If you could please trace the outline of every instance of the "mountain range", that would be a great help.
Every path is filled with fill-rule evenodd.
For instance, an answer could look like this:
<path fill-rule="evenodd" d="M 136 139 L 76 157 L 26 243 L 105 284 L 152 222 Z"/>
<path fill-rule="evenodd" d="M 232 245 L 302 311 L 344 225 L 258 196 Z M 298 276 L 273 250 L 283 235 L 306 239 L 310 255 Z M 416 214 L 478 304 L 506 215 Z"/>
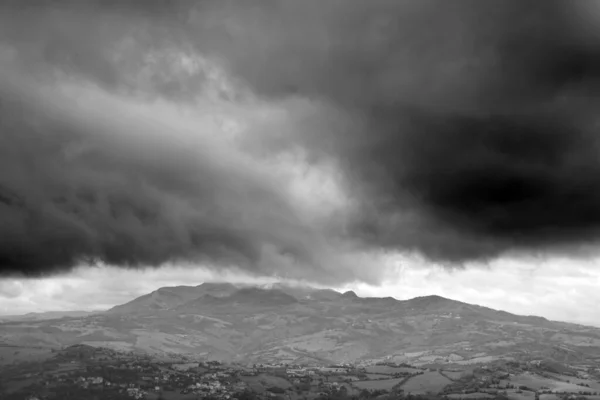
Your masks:
<path fill-rule="evenodd" d="M 156 354 L 184 354 L 190 357 L 243 362 L 330 363 L 391 360 L 398 363 L 409 362 L 414 365 L 487 363 L 500 359 L 549 359 L 561 362 L 582 363 L 600 359 L 600 329 L 556 321 L 534 316 L 522 316 L 436 296 L 427 296 L 401 301 L 391 297 L 363 298 L 352 292 L 341 293 L 333 290 L 283 284 L 275 284 L 266 286 L 234 285 L 230 283 L 205 283 L 198 286 L 164 287 L 101 313 L 47 315 L 56 319 L 25 318 L 3 322 L 0 326 L 0 344 L 12 346 L 32 346 L 40 348 L 54 348 L 80 343 L 129 351 L 141 351 Z"/>

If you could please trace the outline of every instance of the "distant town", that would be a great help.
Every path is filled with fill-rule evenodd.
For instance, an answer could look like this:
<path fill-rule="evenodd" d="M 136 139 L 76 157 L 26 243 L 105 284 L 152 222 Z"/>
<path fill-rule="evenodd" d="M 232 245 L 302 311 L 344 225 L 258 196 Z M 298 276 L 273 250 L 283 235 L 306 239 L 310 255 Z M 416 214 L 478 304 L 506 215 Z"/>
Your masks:
<path fill-rule="evenodd" d="M 506 361 L 487 364 L 468 369 L 414 367 L 408 364 L 363 361 L 356 364 L 318 365 L 259 364 L 227 364 L 216 361 L 200 361 L 181 356 L 165 361 L 143 354 L 117 352 L 113 350 L 85 345 L 74 345 L 58 351 L 52 358 L 40 363 L 21 363 L 3 370 L 0 389 L 2 400 L 134 399 L 216 399 L 233 400 L 268 399 L 276 400 L 351 399 L 502 399 L 517 398 L 539 400 L 544 396 L 567 400 L 598 398 L 598 369 L 592 366 L 571 368 L 557 363 L 551 364 L 540 359 L 526 362 Z M 536 380 L 545 379 L 566 384 L 562 390 L 539 384 Z"/>

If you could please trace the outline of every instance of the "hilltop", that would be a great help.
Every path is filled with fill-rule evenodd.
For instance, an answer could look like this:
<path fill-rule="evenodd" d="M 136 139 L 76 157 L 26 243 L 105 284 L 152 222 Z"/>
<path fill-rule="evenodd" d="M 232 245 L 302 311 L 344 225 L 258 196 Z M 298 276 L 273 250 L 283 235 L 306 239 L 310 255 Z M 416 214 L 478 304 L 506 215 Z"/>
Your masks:
<path fill-rule="evenodd" d="M 234 293 L 238 288 L 232 284 L 226 283 L 204 283 L 197 286 L 187 286 L 165 287 L 160 288 L 148 294 L 138 297 L 127 303 L 113 307 L 106 312 L 110 314 L 119 314 L 151 312 L 171 308 L 199 298 L 206 295 L 217 297 L 227 296 Z"/>

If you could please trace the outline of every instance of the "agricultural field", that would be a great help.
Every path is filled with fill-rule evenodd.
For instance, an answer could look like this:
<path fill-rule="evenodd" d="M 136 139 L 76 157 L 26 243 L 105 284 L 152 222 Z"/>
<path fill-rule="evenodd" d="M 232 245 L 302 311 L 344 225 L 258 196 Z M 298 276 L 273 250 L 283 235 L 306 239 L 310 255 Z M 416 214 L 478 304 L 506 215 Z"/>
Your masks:
<path fill-rule="evenodd" d="M 442 371 L 444 375 L 453 380 L 457 380 L 464 376 L 467 372 L 465 371 L 448 371 L 444 370 Z"/>
<path fill-rule="evenodd" d="M 540 400 L 560 400 L 561 398 L 561 396 L 560 395 L 552 394 L 541 394 L 540 396 Z M 585 396 L 587 400 L 600 400 L 600 395 L 593 395 L 591 396 Z"/>
<path fill-rule="evenodd" d="M 490 363 L 499 359 L 500 359 L 500 357 L 494 356 L 480 356 L 482 357 L 477 357 L 465 360 L 459 361 L 454 361 L 455 364 L 462 365 L 484 364 Z"/>
<path fill-rule="evenodd" d="M 453 382 L 436 371 L 434 372 L 427 372 L 422 375 L 418 375 L 409 379 L 402 387 L 406 393 L 421 394 L 428 392 L 437 393 L 443 390 L 448 385 Z"/>
<path fill-rule="evenodd" d="M 366 374 L 369 380 L 376 380 L 385 379 L 389 379 L 389 375 L 379 374 L 375 374 L 369 373 L 367 374 Z"/>
<path fill-rule="evenodd" d="M 54 355 L 49 348 L 16 347 L 9 346 L 0 346 L 0 366 L 23 362 L 37 362 L 49 359 Z"/>
<path fill-rule="evenodd" d="M 555 394 L 541 394 L 539 397 L 540 400 L 560 400 L 559 396 L 558 396 Z"/>
<path fill-rule="evenodd" d="M 546 387 L 552 390 L 552 385 L 560 382 L 537 375 L 533 374 L 520 374 L 522 375 L 513 376 L 507 381 L 501 381 L 501 385 L 502 384 L 510 383 L 516 387 L 521 386 L 526 386 L 531 389 L 538 390 L 542 389 L 542 387 Z"/>
<path fill-rule="evenodd" d="M 362 381 L 352 382 L 353 386 L 359 389 L 376 390 L 390 390 L 396 385 L 404 380 L 406 378 L 395 378 L 397 379 L 376 380 Z"/>
<path fill-rule="evenodd" d="M 392 375 L 396 373 L 415 373 L 421 371 L 417 368 L 401 367 L 396 367 L 381 365 L 376 365 L 374 366 L 370 366 L 365 369 L 368 374 L 381 374 Z"/>
<path fill-rule="evenodd" d="M 582 387 L 581 390 L 592 391 L 600 391 L 600 383 L 592 379 L 585 379 L 568 376 L 554 373 L 547 373 L 547 375 L 559 381 L 564 381 L 564 382 L 568 381 L 572 384 L 585 384 L 590 386 L 588 387 Z"/>
<path fill-rule="evenodd" d="M 522 374 L 513 377 L 508 381 L 502 381 L 502 383 L 510 383 L 516 386 L 527 386 L 527 387 L 535 390 L 539 390 L 545 387 L 553 391 L 578 393 L 580 391 L 600 391 L 600 384 L 590 380 L 577 380 L 575 381 L 589 382 L 590 388 L 580 386 L 572 382 L 570 383 L 556 379 L 552 379 L 533 374 Z M 569 377 L 562 377 L 566 379 Z"/>
<path fill-rule="evenodd" d="M 165 400 L 193 400 L 197 399 L 197 395 L 193 394 L 182 394 L 176 391 L 162 391 L 162 398 Z M 149 393 L 145 396 L 147 400 L 157 400 L 160 398 L 158 393 Z"/>
<path fill-rule="evenodd" d="M 58 363 L 55 368 L 47 372 L 54 375 L 66 374 L 70 372 L 81 370 L 83 370 L 86 368 L 80 363 L 76 362 L 74 363 Z"/>
<path fill-rule="evenodd" d="M 280 377 L 264 374 L 256 376 L 244 376 L 239 379 L 251 385 L 255 384 L 263 385 L 267 387 L 278 387 L 283 389 L 287 389 L 292 386 L 290 382 L 286 379 Z"/>
<path fill-rule="evenodd" d="M 522 391 L 519 394 L 517 390 L 506 390 L 508 399 L 511 400 L 534 400 L 535 398 L 535 393 L 530 391 Z"/>
<path fill-rule="evenodd" d="M 459 394 L 451 394 L 447 395 L 448 398 L 453 399 L 480 399 L 493 398 L 496 396 L 486 393 L 481 393 L 477 392 L 479 393 Z"/>
<path fill-rule="evenodd" d="M 21 390 L 37 382 L 37 378 L 33 377 L 33 378 L 22 379 L 6 381 L 2 382 L 3 384 L 3 389 L 9 392 L 13 392 Z"/>

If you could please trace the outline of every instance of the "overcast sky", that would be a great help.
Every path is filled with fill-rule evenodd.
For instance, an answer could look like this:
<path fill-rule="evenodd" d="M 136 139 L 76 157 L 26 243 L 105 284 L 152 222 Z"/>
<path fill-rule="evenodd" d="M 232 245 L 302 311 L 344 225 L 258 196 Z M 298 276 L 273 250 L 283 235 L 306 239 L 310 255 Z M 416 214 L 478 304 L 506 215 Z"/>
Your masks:
<path fill-rule="evenodd" d="M 0 313 L 9 314 L 53 309 L 104 309 L 165 285 L 201 283 L 206 280 L 293 279 L 327 286 L 352 288 L 362 295 L 394 296 L 399 299 L 434 294 L 520 313 L 591 323 L 597 319 L 598 241 L 600 234 L 600 146 L 597 110 L 600 89 L 597 13 L 591 6 L 567 6 L 565 2 L 525 3 L 519 0 L 459 1 L 424 0 L 403 2 L 344 0 L 219 1 L 119 1 L 41 1 L 24 8 L 19 0 L 2 2 L 0 15 Z"/>

